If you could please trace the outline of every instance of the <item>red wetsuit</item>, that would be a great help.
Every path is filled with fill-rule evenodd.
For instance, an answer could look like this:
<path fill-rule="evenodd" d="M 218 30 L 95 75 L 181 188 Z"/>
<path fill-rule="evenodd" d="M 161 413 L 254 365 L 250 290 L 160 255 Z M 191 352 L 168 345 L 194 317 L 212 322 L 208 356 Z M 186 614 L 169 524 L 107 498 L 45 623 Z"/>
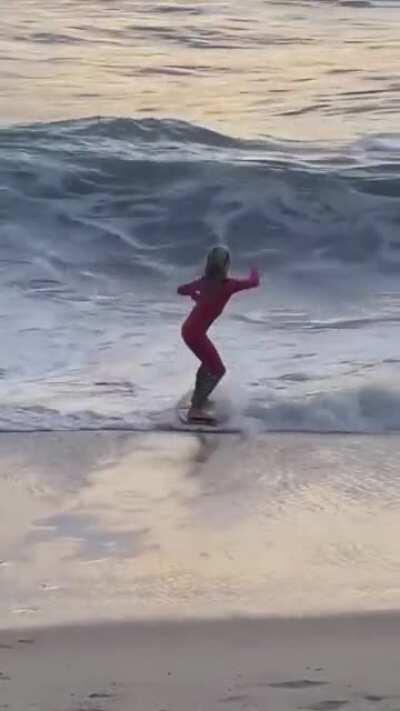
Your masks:
<path fill-rule="evenodd" d="M 219 378 L 225 374 L 225 367 L 216 349 L 206 334 L 208 329 L 213 322 L 221 313 L 232 295 L 239 291 L 259 286 L 259 274 L 254 268 L 247 279 L 239 279 L 227 278 L 222 281 L 214 281 L 203 277 L 188 284 L 183 285 L 178 288 L 178 294 L 190 296 L 196 303 L 182 327 L 182 334 L 183 340 L 201 362 L 208 372 Z"/>

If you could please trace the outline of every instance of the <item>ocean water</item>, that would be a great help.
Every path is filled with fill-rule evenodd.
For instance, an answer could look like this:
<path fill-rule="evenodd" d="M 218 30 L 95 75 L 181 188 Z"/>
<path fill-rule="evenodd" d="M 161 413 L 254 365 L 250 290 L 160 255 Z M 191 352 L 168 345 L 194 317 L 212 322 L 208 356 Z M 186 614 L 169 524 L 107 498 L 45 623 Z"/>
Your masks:
<path fill-rule="evenodd" d="M 191 304 L 176 295 L 176 285 L 200 274 L 206 249 L 219 241 L 231 247 L 234 273 L 245 274 L 252 263 L 263 273 L 260 289 L 235 297 L 211 332 L 229 371 L 220 395 L 228 399 L 240 425 L 249 431 L 286 430 L 384 432 L 400 429 L 400 181 L 400 8 L 397 1 L 250 1 L 244 6 L 237 2 L 128 1 L 20 0 L 12 10 L 0 9 L 0 321 L 2 328 L 0 351 L 1 430 L 128 428 L 150 429 L 171 422 L 175 402 L 190 386 L 197 363 L 180 341 L 180 326 Z"/>

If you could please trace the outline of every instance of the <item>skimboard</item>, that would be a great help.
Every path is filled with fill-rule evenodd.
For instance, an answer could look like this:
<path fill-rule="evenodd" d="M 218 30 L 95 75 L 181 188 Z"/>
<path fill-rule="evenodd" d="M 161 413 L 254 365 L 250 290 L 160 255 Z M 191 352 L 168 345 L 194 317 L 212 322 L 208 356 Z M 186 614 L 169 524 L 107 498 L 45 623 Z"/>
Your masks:
<path fill-rule="evenodd" d="M 238 433 L 242 430 L 232 424 L 229 412 L 218 406 L 218 404 L 213 402 L 205 409 L 208 416 L 203 419 L 193 420 L 189 419 L 188 414 L 190 407 L 190 394 L 184 396 L 177 404 L 176 408 L 177 418 L 177 425 L 173 428 L 179 430 L 206 433 L 218 433 L 223 434 L 234 433 Z"/>

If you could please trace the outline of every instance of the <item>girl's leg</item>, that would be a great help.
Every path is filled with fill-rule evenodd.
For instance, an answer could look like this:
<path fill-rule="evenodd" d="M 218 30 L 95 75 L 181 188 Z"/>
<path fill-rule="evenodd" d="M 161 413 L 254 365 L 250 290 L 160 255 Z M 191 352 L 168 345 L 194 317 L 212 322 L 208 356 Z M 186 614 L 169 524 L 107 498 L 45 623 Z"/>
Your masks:
<path fill-rule="evenodd" d="M 196 410 L 203 410 L 209 396 L 215 388 L 221 378 L 211 374 L 206 371 L 203 371 L 199 380 L 196 379 L 196 384 L 192 399 L 192 407 Z"/>
<path fill-rule="evenodd" d="M 198 369 L 196 373 L 195 384 L 195 390 L 199 388 L 202 381 L 206 373 L 206 371 L 203 365 L 201 364 Z"/>
<path fill-rule="evenodd" d="M 197 372 L 196 379 L 195 388 L 192 399 L 192 408 L 195 410 L 201 410 L 204 406 L 209 396 L 225 373 L 225 367 L 216 349 L 207 336 L 205 334 L 201 339 L 197 339 L 195 343 L 188 344 L 191 349 L 201 361 L 201 365 Z"/>

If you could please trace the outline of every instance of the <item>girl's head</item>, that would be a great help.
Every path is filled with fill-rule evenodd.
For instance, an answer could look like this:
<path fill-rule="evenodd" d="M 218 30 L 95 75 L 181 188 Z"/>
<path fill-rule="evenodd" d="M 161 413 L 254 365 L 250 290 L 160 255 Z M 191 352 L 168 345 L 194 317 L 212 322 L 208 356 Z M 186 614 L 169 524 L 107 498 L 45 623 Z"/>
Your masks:
<path fill-rule="evenodd" d="M 221 246 L 216 246 L 209 251 L 206 262 L 205 273 L 206 278 L 209 278 L 217 280 L 224 280 L 227 276 L 230 265 L 230 254 L 228 248 Z"/>

